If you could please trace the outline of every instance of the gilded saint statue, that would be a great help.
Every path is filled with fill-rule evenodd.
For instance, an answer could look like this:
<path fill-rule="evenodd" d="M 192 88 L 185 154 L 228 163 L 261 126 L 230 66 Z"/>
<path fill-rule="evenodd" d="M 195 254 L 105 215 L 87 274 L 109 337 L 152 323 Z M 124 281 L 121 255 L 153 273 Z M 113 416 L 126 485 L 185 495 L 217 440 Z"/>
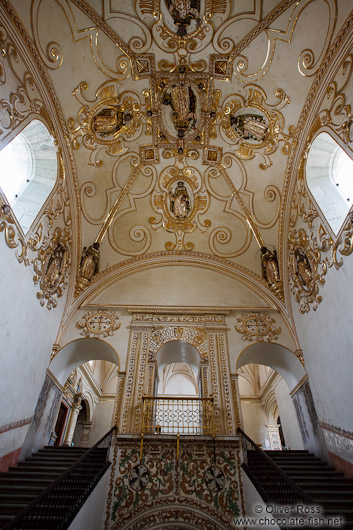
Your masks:
<path fill-rule="evenodd" d="M 188 216 L 191 209 L 190 198 L 187 190 L 184 183 L 181 181 L 179 181 L 173 193 L 171 191 L 169 192 L 170 202 L 170 210 L 174 217 L 178 219 L 184 219 Z"/>
<path fill-rule="evenodd" d="M 278 264 L 277 255 L 276 251 L 271 251 L 265 247 L 262 247 L 261 250 L 262 273 L 264 278 L 270 286 L 275 284 L 280 281 L 280 277 Z"/>
<path fill-rule="evenodd" d="M 172 118 L 174 126 L 180 138 L 184 137 L 189 128 L 195 128 L 197 119 L 196 112 L 196 97 L 191 87 L 186 85 L 182 81 L 179 85 L 173 85 L 170 91 L 165 93 L 162 102 L 165 105 L 170 105 L 172 109 Z"/>
<path fill-rule="evenodd" d="M 191 20 L 196 20 L 197 25 L 199 25 L 201 20 L 200 13 L 200 0 L 165 0 L 168 10 L 178 28 L 177 34 L 183 38 L 187 33 L 186 29 L 190 24 Z"/>
<path fill-rule="evenodd" d="M 253 140 L 257 142 L 262 142 L 265 140 L 268 130 L 268 126 L 262 116 L 253 114 L 244 114 L 236 117 L 232 116 L 230 118 L 230 122 L 233 127 L 235 131 L 241 138 L 245 139 L 249 139 Z"/>
<path fill-rule="evenodd" d="M 88 247 L 84 247 L 81 259 L 80 265 L 79 276 L 84 279 L 88 281 L 92 280 L 93 276 L 97 274 L 99 270 L 99 262 L 100 258 L 99 249 L 99 243 L 95 243 Z"/>
<path fill-rule="evenodd" d="M 59 242 L 51 254 L 48 260 L 45 271 L 45 275 L 46 283 L 53 285 L 59 278 L 61 273 L 65 270 L 67 263 L 68 257 L 68 253 L 66 248 Z"/>
<path fill-rule="evenodd" d="M 294 254 L 296 262 L 296 274 L 300 279 L 304 287 L 308 288 L 313 279 L 313 275 L 310 263 L 308 258 L 305 253 L 298 249 L 296 249 Z"/>
<path fill-rule="evenodd" d="M 95 133 L 99 136 L 103 138 L 113 135 L 121 129 L 125 124 L 129 115 L 125 116 L 119 105 L 108 105 L 99 112 L 99 113 L 94 116 L 92 120 L 92 128 Z"/>

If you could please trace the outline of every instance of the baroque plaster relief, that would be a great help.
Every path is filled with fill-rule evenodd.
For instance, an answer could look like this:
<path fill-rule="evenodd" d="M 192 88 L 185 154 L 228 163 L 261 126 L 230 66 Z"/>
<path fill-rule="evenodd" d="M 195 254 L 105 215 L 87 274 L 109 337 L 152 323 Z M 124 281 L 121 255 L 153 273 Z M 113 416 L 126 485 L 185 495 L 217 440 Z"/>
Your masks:
<path fill-rule="evenodd" d="M 139 460 L 140 446 L 139 441 L 128 441 L 123 439 L 118 441 L 114 462 L 119 462 L 112 474 L 111 486 L 108 496 L 108 507 L 105 528 L 120 529 L 124 528 L 145 529 L 152 528 L 156 522 L 193 523 L 197 525 L 203 523 L 203 527 L 213 529 L 216 520 L 217 528 L 234 529 L 233 520 L 243 509 L 243 493 L 239 466 L 240 458 L 238 441 L 228 442 L 216 442 L 215 448 L 212 442 L 201 441 L 180 443 L 179 459 L 177 456 L 176 443 L 169 441 L 144 441 L 142 461 Z M 217 478 L 209 481 L 210 476 Z"/>
<path fill-rule="evenodd" d="M 295 229 L 290 232 L 288 238 L 289 252 L 288 256 L 289 264 L 291 289 L 299 306 L 299 312 L 304 313 L 310 311 L 311 306 L 315 311 L 322 300 L 319 287 L 324 285 L 327 268 L 334 267 L 338 270 L 343 264 L 342 256 L 349 256 L 353 251 L 353 231 L 351 213 L 348 214 L 347 219 L 336 237 L 309 190 L 306 178 L 305 168 L 309 150 L 315 138 L 323 131 L 328 132 L 352 158 L 353 153 L 351 133 L 352 113 L 350 104 L 346 103 L 345 89 L 352 80 L 353 60 L 350 52 L 338 67 L 333 79 L 329 80 L 326 89 L 321 98 L 321 102 L 317 111 L 311 122 L 312 124 L 300 160 L 296 187 L 292 197 L 291 208 L 290 227 Z"/>
<path fill-rule="evenodd" d="M 76 327 L 82 330 L 80 334 L 85 337 L 103 337 L 112 336 L 116 330 L 120 328 L 121 324 L 118 322 L 119 316 L 115 312 L 111 311 L 99 310 L 101 311 L 91 311 L 84 315 L 82 320 L 81 320 L 76 323 Z"/>
<path fill-rule="evenodd" d="M 276 323 L 275 319 L 269 315 L 264 313 L 257 313 L 254 312 L 250 313 L 245 313 L 237 318 L 235 329 L 242 336 L 242 340 L 251 342 L 255 341 L 257 342 L 278 340 L 278 336 L 281 332 L 281 328 Z"/>

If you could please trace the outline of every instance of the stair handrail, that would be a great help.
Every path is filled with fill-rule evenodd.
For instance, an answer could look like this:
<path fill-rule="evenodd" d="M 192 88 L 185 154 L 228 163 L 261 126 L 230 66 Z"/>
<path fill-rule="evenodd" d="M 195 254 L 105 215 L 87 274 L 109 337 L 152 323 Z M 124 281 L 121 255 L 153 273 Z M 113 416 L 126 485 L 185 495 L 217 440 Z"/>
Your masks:
<path fill-rule="evenodd" d="M 309 504 L 313 504 L 313 499 L 303 490 L 265 453 L 241 428 L 237 428 L 237 433 L 241 435 L 241 437 L 245 438 L 250 444 L 265 461 L 270 464 L 271 467 L 275 469 L 278 474 L 283 478 L 285 482 L 292 487 L 292 488 L 297 494 L 301 499 Z"/>
<path fill-rule="evenodd" d="M 90 448 L 64 472 L 44 490 L 26 507 L 20 512 L 10 521 L 3 527 L 3 530 L 9 530 L 14 528 L 27 515 L 46 497 L 61 483 L 85 460 L 86 460 L 93 451 L 108 438 L 111 437 L 107 448 L 108 450 L 111 444 L 111 440 L 113 433 L 118 429 L 114 425 L 105 435 Z M 109 458 L 109 451 L 107 450 L 106 461 L 106 465 Z"/>

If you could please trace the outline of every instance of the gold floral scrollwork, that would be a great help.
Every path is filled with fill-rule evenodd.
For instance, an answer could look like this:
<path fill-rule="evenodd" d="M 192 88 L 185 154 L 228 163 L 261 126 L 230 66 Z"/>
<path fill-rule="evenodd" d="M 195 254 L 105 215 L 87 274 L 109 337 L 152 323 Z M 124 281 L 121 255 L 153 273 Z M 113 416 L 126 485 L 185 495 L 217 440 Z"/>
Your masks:
<path fill-rule="evenodd" d="M 81 144 L 91 151 L 88 164 L 98 166 L 102 165 L 102 160 L 98 159 L 98 154 L 102 149 L 112 156 L 120 155 L 127 150 L 123 143 L 123 139 L 128 140 L 136 139 L 142 131 L 142 118 L 141 105 L 136 94 L 128 91 L 120 94 L 118 84 L 103 85 L 96 91 L 96 98 L 93 102 L 88 100 L 84 92 L 89 86 L 84 82 L 74 89 L 73 94 L 82 105 L 77 114 L 77 119 L 69 118 L 68 125 L 73 149 L 79 149 Z"/>
<path fill-rule="evenodd" d="M 39 283 L 40 291 L 36 294 L 42 306 L 46 303 L 48 309 L 57 306 L 57 298 L 61 297 L 67 285 L 67 278 L 70 261 L 69 245 L 71 241 L 71 229 L 66 229 L 56 228 L 49 244 L 45 249 L 41 248 L 38 253 L 38 257 L 34 261 L 34 268 L 35 274 L 33 279 L 36 286 Z"/>
<path fill-rule="evenodd" d="M 0 232 L 4 232 L 5 237 L 5 241 L 8 247 L 12 249 L 16 248 L 20 245 L 22 251 L 18 254 L 17 258 L 20 262 L 24 260 L 27 265 L 28 261 L 26 254 L 26 246 L 24 238 L 22 237 L 17 229 L 16 223 L 10 207 L 4 200 L 0 194 Z"/>
<path fill-rule="evenodd" d="M 277 340 L 280 333 L 281 329 L 276 323 L 275 319 L 268 314 L 252 312 L 253 313 L 246 313 L 237 318 L 235 327 L 236 331 L 242 335 L 242 340 L 253 342 L 253 341 L 260 342 Z"/>
<path fill-rule="evenodd" d="M 86 338 L 93 337 L 103 337 L 112 336 L 115 331 L 120 328 L 120 323 L 118 322 L 119 316 L 115 312 L 102 310 L 95 312 L 89 312 L 83 316 L 82 320 L 76 323 L 77 328 L 82 330 L 80 334 Z"/>
<path fill-rule="evenodd" d="M 319 293 L 319 287 L 324 285 L 327 268 L 327 263 L 321 259 L 321 254 L 320 250 L 312 248 L 307 234 L 304 229 L 299 229 L 294 231 L 289 234 L 289 257 L 290 279 L 290 285 L 291 291 L 299 305 L 299 312 L 304 313 L 309 312 L 311 304 L 314 311 L 317 309 L 318 305 L 323 300 Z"/>
<path fill-rule="evenodd" d="M 198 327 L 192 327 L 174 326 L 176 327 L 160 328 L 156 329 L 151 335 L 148 358 L 149 362 L 154 362 L 158 351 L 161 346 L 169 342 L 177 340 L 181 340 L 194 346 L 199 353 L 202 362 L 208 359 L 208 337 L 207 332 L 205 329 Z"/>
<path fill-rule="evenodd" d="M 206 220 L 202 223 L 199 218 L 200 214 L 205 213 L 208 208 L 209 199 L 205 190 L 204 194 L 199 193 L 203 190 L 200 176 L 194 168 L 187 167 L 182 170 L 173 167 L 166 170 L 162 173 L 159 180 L 159 189 L 154 190 L 152 202 L 154 209 L 161 217 L 159 221 L 153 217 L 150 220 L 152 227 L 156 230 L 162 227 L 167 231 L 175 234 L 177 243 L 167 242 L 166 245 L 167 250 L 192 250 L 193 244 L 184 242 L 185 233 L 192 232 L 197 228 L 202 232 L 205 232 L 211 224 L 209 220 Z"/>
<path fill-rule="evenodd" d="M 246 85 L 246 98 L 238 94 L 230 95 L 223 104 L 221 131 L 224 140 L 235 147 L 235 155 L 241 159 L 251 159 L 257 154 L 262 156 L 263 161 L 260 165 L 260 169 L 266 169 L 272 165 L 270 157 L 277 149 L 281 141 L 283 143 L 282 154 L 288 154 L 290 145 L 295 132 L 294 126 L 290 126 L 288 134 L 283 132 L 285 124 L 283 114 L 278 110 L 289 103 L 289 98 L 281 88 L 274 93 L 279 102 L 275 105 L 270 105 L 267 101 L 267 97 L 264 91 L 257 85 Z"/>

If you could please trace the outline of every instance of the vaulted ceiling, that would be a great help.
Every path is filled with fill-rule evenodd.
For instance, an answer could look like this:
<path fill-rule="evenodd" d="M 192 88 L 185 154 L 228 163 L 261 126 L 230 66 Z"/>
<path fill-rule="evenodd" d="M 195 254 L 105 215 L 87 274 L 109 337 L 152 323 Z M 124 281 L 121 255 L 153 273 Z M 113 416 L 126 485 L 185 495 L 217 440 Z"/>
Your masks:
<path fill-rule="evenodd" d="M 281 297 L 271 291 L 262 276 L 260 246 L 277 251 L 281 261 L 288 187 L 286 170 L 289 156 L 297 140 L 297 125 L 315 76 L 330 46 L 349 13 L 351 3 L 332 0 L 235 0 L 35 0 L 31 2 L 12 0 L 12 4 L 34 43 L 53 87 L 63 117 L 62 134 L 73 155 L 70 193 L 75 210 L 74 221 L 77 236 L 74 263 L 78 266 L 83 247 L 100 243 L 100 269 L 90 287 L 81 293 L 80 302 L 108 305 L 223 306 L 246 308 L 275 308 L 282 305 Z"/>

